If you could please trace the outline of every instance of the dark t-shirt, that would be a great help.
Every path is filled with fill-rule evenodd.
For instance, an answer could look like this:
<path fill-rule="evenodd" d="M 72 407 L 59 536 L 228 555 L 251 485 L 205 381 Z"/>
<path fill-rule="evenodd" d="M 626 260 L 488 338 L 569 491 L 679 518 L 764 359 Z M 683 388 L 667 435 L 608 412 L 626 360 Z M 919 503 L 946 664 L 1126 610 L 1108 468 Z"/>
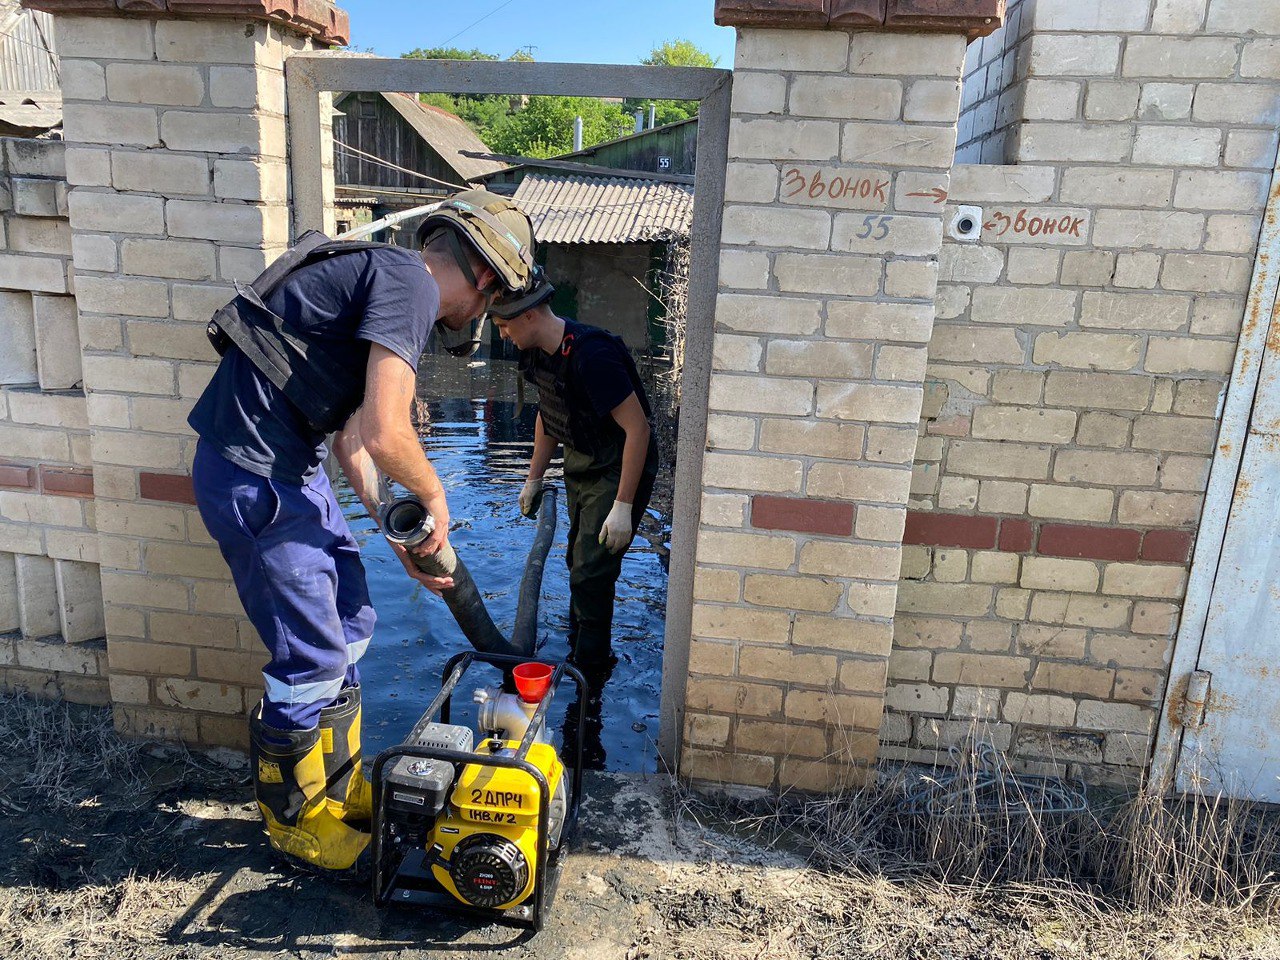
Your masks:
<path fill-rule="evenodd" d="M 549 354 L 537 348 L 522 352 L 521 366 L 531 374 L 535 367 L 560 375 L 566 373 L 570 405 L 586 404 L 601 422 L 601 427 L 611 439 L 623 439 L 624 433 L 611 417 L 611 413 L 635 391 L 621 347 L 613 338 L 605 336 L 584 337 L 584 333 L 596 329 L 566 318 L 562 350 Z M 567 358 L 564 348 L 567 344 L 569 348 Z"/>
<path fill-rule="evenodd" d="M 366 367 L 370 342 L 386 347 L 416 369 L 439 309 L 439 289 L 416 252 L 404 248 L 380 248 L 334 256 L 294 271 L 265 302 L 268 307 L 291 325 L 321 340 L 350 342 L 352 364 Z M 232 347 L 224 356 L 211 381 L 187 419 L 201 438 L 227 459 L 260 476 L 298 484 L 312 480 L 326 454 L 323 434 L 312 429 L 293 405 L 252 364 L 239 349 Z"/>

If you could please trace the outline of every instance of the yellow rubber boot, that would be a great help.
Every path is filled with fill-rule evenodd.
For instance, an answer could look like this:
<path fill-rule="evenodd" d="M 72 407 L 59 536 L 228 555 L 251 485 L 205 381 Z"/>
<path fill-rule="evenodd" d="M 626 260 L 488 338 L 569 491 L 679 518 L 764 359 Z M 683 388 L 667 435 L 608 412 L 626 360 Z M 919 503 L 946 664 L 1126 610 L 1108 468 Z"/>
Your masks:
<path fill-rule="evenodd" d="M 331 870 L 344 870 L 352 867 L 369 842 L 369 835 L 353 828 L 332 813 L 326 794 L 325 766 L 319 727 L 303 731 L 281 731 L 265 726 L 256 712 L 250 719 L 250 760 L 258 804 L 267 826 L 270 842 L 275 849 L 315 867 Z"/>
<path fill-rule="evenodd" d="M 362 716 L 361 691 L 358 685 L 343 689 L 334 703 L 320 712 L 319 727 L 324 756 L 326 780 L 326 793 L 330 810 L 337 817 L 348 823 L 366 823 L 372 819 L 372 791 L 370 782 L 364 778 L 362 767 L 361 726 Z"/>

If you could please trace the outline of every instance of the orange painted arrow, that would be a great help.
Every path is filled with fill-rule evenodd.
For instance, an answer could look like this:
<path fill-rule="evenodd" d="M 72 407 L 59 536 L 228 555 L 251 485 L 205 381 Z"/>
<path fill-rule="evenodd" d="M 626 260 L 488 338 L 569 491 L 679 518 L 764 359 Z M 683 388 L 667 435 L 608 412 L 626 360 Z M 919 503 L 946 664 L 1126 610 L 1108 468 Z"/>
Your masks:
<path fill-rule="evenodd" d="M 940 187 L 937 187 L 927 191 L 907 193 L 907 196 L 914 197 L 928 197 L 933 198 L 935 204 L 940 204 L 945 202 L 948 198 L 948 191 Z"/>

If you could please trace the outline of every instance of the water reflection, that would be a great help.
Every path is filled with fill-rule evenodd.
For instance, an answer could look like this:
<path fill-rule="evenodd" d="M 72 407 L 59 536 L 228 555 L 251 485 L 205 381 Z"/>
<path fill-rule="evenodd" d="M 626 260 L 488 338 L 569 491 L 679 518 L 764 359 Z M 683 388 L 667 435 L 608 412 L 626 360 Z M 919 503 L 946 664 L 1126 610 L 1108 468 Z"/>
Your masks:
<path fill-rule="evenodd" d="M 519 402 L 513 365 L 501 361 L 470 367 L 448 357 L 425 357 L 419 374 L 420 395 L 430 419 L 421 429 L 424 445 L 446 488 L 454 525 L 453 544 L 467 562 L 498 628 L 510 633 L 523 565 L 534 536 L 534 522 L 521 517 L 516 503 L 532 447 L 535 409 Z M 363 554 L 378 622 L 374 640 L 361 663 L 365 692 L 365 752 L 370 755 L 401 740 L 437 690 L 443 665 L 452 654 L 470 647 L 442 601 L 409 580 L 344 480 L 337 493 Z M 604 693 L 602 738 L 606 769 L 618 771 L 654 770 L 670 531 L 669 483 L 660 482 L 650 512 L 623 564 L 615 611 L 614 650 L 619 662 Z M 568 523 L 562 495 L 557 535 L 546 568 L 540 607 L 539 656 L 559 659 L 567 656 L 568 574 L 564 561 Z M 497 682 L 478 666 L 454 703 L 455 722 L 475 724 L 470 692 L 480 682 Z M 559 731 L 571 688 L 567 685 L 551 716 L 552 729 Z M 559 460 L 548 470 L 548 481 L 561 482 Z"/>

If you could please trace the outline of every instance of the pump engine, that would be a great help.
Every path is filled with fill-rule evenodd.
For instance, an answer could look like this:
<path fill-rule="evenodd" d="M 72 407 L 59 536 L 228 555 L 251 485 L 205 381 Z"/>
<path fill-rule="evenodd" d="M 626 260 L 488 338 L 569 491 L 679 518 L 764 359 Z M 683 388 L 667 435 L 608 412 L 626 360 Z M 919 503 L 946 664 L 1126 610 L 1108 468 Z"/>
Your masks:
<path fill-rule="evenodd" d="M 391 902 L 477 910 L 539 928 L 557 884 L 565 842 L 575 826 L 581 791 L 582 741 L 564 747 L 571 764 L 568 770 L 546 733 L 546 715 L 560 681 L 570 678 L 585 695 L 585 681 L 573 666 L 526 661 L 516 657 L 468 652 L 452 658 L 445 668 L 442 689 L 405 742 L 380 753 L 374 763 L 374 898 L 379 905 Z M 503 693 L 500 688 L 478 688 L 472 698 L 479 706 L 479 744 L 471 728 L 448 722 L 452 695 L 468 667 L 477 662 L 510 668 L 518 693 Z"/>

